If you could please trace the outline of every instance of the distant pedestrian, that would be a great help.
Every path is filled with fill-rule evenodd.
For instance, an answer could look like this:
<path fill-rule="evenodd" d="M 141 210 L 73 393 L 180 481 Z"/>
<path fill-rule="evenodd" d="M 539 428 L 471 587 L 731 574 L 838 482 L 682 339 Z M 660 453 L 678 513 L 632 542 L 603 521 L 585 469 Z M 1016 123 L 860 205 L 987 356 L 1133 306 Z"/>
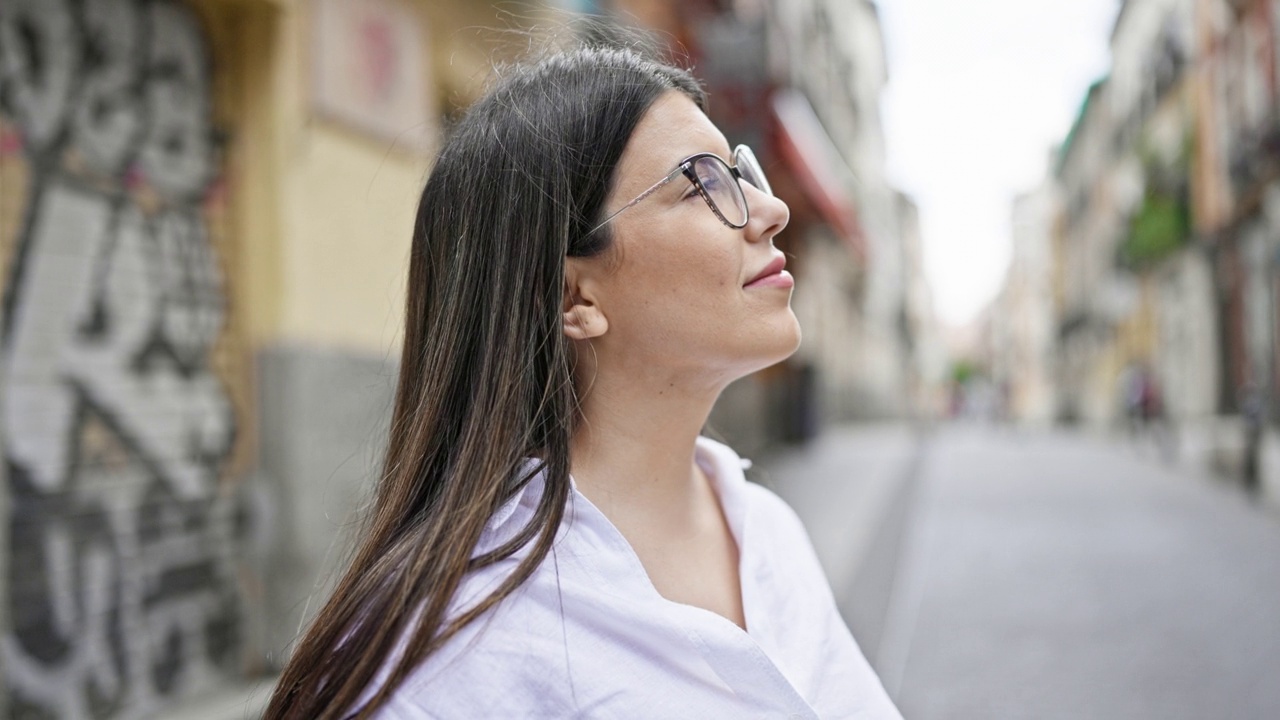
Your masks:
<path fill-rule="evenodd" d="M 1167 462 L 1175 461 L 1178 448 L 1176 430 L 1166 409 L 1162 385 L 1156 373 L 1144 363 L 1141 367 L 1141 377 L 1139 397 L 1139 411 L 1143 428 L 1150 438 L 1161 458 Z"/>
<path fill-rule="evenodd" d="M 1132 438 L 1139 437 L 1143 428 L 1143 413 L 1142 406 L 1145 381 L 1143 370 L 1137 362 L 1130 362 L 1122 371 L 1118 382 L 1120 402 L 1127 430 Z"/>
<path fill-rule="evenodd" d="M 1266 418 L 1265 396 L 1257 383 L 1249 381 L 1242 390 L 1240 404 L 1242 421 L 1244 426 L 1244 443 L 1242 469 L 1242 480 L 1245 490 L 1252 496 L 1256 496 L 1261 488 L 1262 471 L 1261 464 L 1262 437 Z"/>
<path fill-rule="evenodd" d="M 1164 415 L 1163 395 L 1158 380 L 1150 370 L 1143 366 L 1139 373 L 1138 387 L 1137 410 L 1144 424 L 1149 425 L 1162 419 Z"/>
<path fill-rule="evenodd" d="M 1139 449 L 1149 442 L 1166 462 L 1175 461 L 1177 453 L 1177 436 L 1176 429 L 1166 411 L 1162 387 L 1158 377 L 1147 361 L 1136 361 L 1127 365 L 1121 373 L 1118 383 L 1119 393 L 1123 409 L 1124 422 L 1130 438 Z"/>
<path fill-rule="evenodd" d="M 698 435 L 714 403 L 729 382 L 790 357 L 800 340 L 784 256 L 772 244 L 790 218 L 748 147 L 730 145 L 704 113 L 704 94 L 690 73 L 617 48 L 568 51 L 507 72 L 451 130 L 421 196 L 410 256 L 402 364 L 385 466 L 362 538 L 344 575 L 292 654 L 270 703 L 266 718 L 851 718 L 901 720 L 845 625 L 802 525 L 780 498 L 743 478 L 743 461 L 729 448 Z"/>

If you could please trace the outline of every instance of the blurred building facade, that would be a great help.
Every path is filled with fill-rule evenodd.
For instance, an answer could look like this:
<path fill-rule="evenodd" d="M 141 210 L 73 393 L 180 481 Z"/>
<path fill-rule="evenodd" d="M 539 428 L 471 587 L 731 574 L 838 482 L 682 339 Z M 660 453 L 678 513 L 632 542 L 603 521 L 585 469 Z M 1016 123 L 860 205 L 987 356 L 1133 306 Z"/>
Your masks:
<path fill-rule="evenodd" d="M 1007 413 L 1021 422 L 1043 427 L 1056 421 L 1057 395 L 1054 374 L 1058 366 L 1053 288 L 1053 240 L 1060 202 L 1056 184 L 1046 180 L 1038 188 L 1017 198 L 1014 204 L 1012 232 L 1012 257 L 1005 282 L 989 318 L 991 375 L 1003 390 Z"/>
<path fill-rule="evenodd" d="M 946 380 L 950 355 L 934 306 L 934 294 L 925 274 L 923 240 L 918 207 L 908 195 L 899 193 L 898 198 L 899 226 L 903 252 L 905 290 L 902 321 L 905 343 L 907 393 L 905 399 L 908 419 L 927 423 L 945 416 L 948 411 L 948 390 Z"/>
<path fill-rule="evenodd" d="M 830 277 L 797 284 L 796 309 L 807 332 L 814 327 L 812 342 L 800 352 L 820 368 L 828 419 L 899 417 L 907 413 L 908 329 L 904 323 L 907 282 L 901 212 L 897 192 L 888 184 L 885 167 L 885 141 L 880 115 L 880 97 L 888 76 L 881 28 L 876 7 L 870 2 L 797 1 L 772 4 L 775 32 L 770 52 L 780 66 L 779 85 L 788 89 L 792 103 L 807 101 L 831 140 L 831 151 L 809 153 L 813 165 L 825 155 L 838 172 L 857 227 L 850 231 L 856 252 L 852 262 L 832 252 L 831 235 L 820 227 L 804 227 L 806 250 L 815 254 L 801 263 L 800 272 L 853 273 L 853 277 Z M 784 128 L 800 140 L 819 132 L 794 125 Z M 792 118 L 779 114 L 785 125 Z"/>
<path fill-rule="evenodd" d="M 1280 458 L 1273 432 L 1278 415 L 1276 281 L 1280 243 L 1280 85 L 1276 41 L 1280 34 L 1280 4 L 1270 0 L 1128 0 L 1122 4 L 1111 38 L 1112 71 L 1091 89 L 1043 187 L 1015 204 L 1015 261 L 1005 288 L 1003 314 L 1026 312 L 1025 302 L 1013 300 L 1023 282 L 1019 258 L 1028 237 L 1049 238 L 1053 326 L 1047 360 L 1018 365 L 1018 372 L 1054 378 L 1057 388 L 1052 410 L 1057 419 L 1102 429 L 1124 425 L 1134 373 L 1152 377 L 1156 417 L 1171 424 L 1182 459 L 1272 488 L 1280 484 Z M 1032 198 L 1042 193 L 1056 195 L 1052 210 Z"/>

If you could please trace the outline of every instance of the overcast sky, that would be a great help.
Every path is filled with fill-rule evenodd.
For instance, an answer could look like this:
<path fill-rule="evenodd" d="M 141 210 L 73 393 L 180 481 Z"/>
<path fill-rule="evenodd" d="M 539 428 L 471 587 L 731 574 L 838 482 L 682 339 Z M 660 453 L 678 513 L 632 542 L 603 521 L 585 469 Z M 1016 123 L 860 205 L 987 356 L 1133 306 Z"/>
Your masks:
<path fill-rule="evenodd" d="M 998 292 L 1010 256 L 1010 217 L 1012 197 L 1035 186 L 1044 174 L 1049 150 L 1065 136 L 1089 85 L 1108 71 L 1108 41 L 1119 0 L 877 0 L 885 33 L 890 74 L 883 105 L 890 181 L 914 197 L 920 207 L 926 271 L 941 321 L 954 326 L 969 322 Z"/>

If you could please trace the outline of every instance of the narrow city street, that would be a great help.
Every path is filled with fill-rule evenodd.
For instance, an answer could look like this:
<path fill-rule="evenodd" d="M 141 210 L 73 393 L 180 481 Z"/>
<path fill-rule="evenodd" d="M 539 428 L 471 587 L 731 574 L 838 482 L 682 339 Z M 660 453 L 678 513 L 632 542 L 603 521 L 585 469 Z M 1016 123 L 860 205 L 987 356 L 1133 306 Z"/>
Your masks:
<path fill-rule="evenodd" d="M 983 426 L 944 426 L 926 436 L 906 428 L 846 429 L 830 433 L 811 447 L 766 462 L 760 478 L 789 500 L 808 524 L 842 610 L 884 683 L 908 720 L 1221 718 L 1268 719 L 1280 715 L 1280 513 L 1251 503 L 1234 487 L 1161 462 L 1152 449 L 1061 433 L 1029 433 Z"/>

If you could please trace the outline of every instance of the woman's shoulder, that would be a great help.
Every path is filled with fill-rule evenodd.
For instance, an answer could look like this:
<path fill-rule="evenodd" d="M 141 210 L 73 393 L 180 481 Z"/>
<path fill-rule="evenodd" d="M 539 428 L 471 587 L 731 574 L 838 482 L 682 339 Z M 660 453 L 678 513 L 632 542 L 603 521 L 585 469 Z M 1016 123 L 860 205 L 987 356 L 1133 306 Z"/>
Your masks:
<path fill-rule="evenodd" d="M 543 567 L 538 567 L 526 583 L 474 621 L 466 625 L 421 664 L 414 668 L 375 717 L 381 718 L 482 717 L 559 717 L 562 683 L 554 663 L 560 652 L 560 633 L 551 631 L 557 610 L 548 604 Z M 505 561 L 467 577 L 450 607 L 452 617 L 491 593 L 514 568 L 514 561 Z"/>

